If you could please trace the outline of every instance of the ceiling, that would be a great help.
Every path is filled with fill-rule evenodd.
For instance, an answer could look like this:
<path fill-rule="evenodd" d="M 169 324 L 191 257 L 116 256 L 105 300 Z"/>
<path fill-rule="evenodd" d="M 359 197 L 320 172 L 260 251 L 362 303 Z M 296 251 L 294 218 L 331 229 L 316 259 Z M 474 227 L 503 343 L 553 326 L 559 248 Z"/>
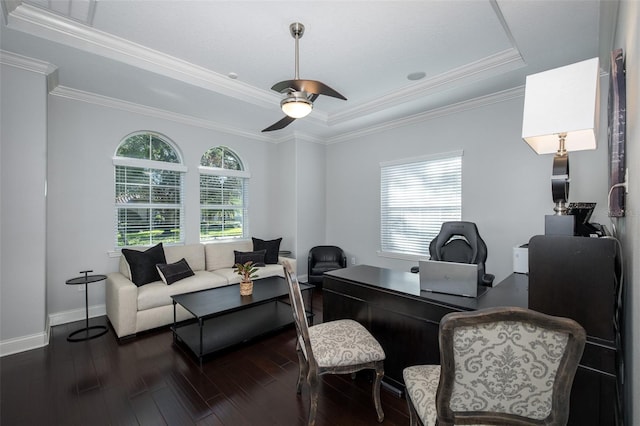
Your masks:
<path fill-rule="evenodd" d="M 277 142 L 295 135 L 327 143 L 451 110 L 522 95 L 525 75 L 605 54 L 611 47 L 616 1 L 572 0 L 320 1 L 58 0 L 2 0 L 4 18 L 0 32 L 3 61 L 20 62 L 24 56 L 42 61 L 52 73 L 50 90 L 56 95 L 122 108 L 240 135 Z M 314 112 L 279 131 L 261 134 L 261 130 L 283 117 L 278 104 L 283 96 L 269 89 L 274 83 L 294 78 L 294 40 L 288 31 L 291 22 L 301 22 L 307 28 L 300 42 L 300 78 L 320 80 L 346 96 L 347 102 L 321 95 L 314 103 Z M 422 80 L 408 80 L 409 73 L 425 72 Z"/>

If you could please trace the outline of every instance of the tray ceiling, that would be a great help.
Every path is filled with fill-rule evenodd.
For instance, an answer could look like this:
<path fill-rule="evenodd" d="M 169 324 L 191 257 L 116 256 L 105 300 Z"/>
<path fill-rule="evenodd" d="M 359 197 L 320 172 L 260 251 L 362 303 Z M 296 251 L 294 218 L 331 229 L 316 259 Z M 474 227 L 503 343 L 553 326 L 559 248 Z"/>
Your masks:
<path fill-rule="evenodd" d="M 137 108 L 221 130 L 274 141 L 296 134 L 330 142 L 372 128 L 406 120 L 466 102 L 496 96 L 521 96 L 525 75 L 597 56 L 611 47 L 600 35 L 612 35 L 612 2 L 586 1 L 495 0 L 401 1 L 283 1 L 74 0 L 33 0 L 25 1 L 4 1 L 1 46 L 4 58 L 26 56 L 56 67 L 58 87 L 52 87 L 52 93 L 122 108 Z M 294 42 L 288 31 L 290 22 L 302 22 L 307 29 L 300 43 L 300 78 L 321 80 L 349 98 L 346 102 L 322 96 L 316 100 L 312 114 L 277 132 L 261 135 L 260 130 L 283 117 L 278 105 L 282 96 L 270 90 L 271 84 L 294 77 Z M 423 71 L 425 78 L 413 82 L 406 76 Z"/>

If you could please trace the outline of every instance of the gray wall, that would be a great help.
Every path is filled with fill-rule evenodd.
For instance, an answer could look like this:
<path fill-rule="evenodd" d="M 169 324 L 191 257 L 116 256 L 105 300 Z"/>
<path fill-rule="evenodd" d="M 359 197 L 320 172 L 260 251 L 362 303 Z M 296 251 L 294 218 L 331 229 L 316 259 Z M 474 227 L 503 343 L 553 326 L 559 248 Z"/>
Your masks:
<path fill-rule="evenodd" d="M 380 162 L 459 150 L 463 150 L 462 218 L 477 223 L 482 236 L 488 247 L 487 271 L 496 275 L 497 283 L 512 272 L 512 247 L 528 242 L 531 236 L 544 233 L 544 215 L 553 213 L 550 185 L 552 155 L 538 156 L 521 138 L 523 96 L 479 108 L 442 115 L 418 124 L 383 131 L 346 142 L 337 143 L 327 147 L 327 241 L 343 247 L 349 258 L 355 257 L 357 262 L 398 269 L 407 270 L 418 262 L 381 257 L 377 254 L 380 249 L 379 227 L 380 217 Z M 601 128 L 597 150 L 570 153 L 571 176 L 570 201 L 598 202 L 593 221 L 606 223 L 607 170 L 607 157 L 606 128 Z"/>
<path fill-rule="evenodd" d="M 293 256 L 297 258 L 297 245 L 298 237 L 296 232 L 297 222 L 297 195 L 296 191 L 297 185 L 296 178 L 297 174 L 296 155 L 296 145 L 294 140 L 289 140 L 279 144 L 273 150 L 271 161 L 270 173 L 273 175 L 273 181 L 271 199 L 268 210 L 272 225 L 270 229 L 275 236 L 282 236 L 281 250 L 288 250 L 292 252 Z"/>
<path fill-rule="evenodd" d="M 618 15 L 618 22 L 614 47 L 623 48 L 626 61 L 627 109 L 627 133 L 626 142 L 627 152 L 626 163 L 629 170 L 629 192 L 626 197 L 626 218 L 618 221 L 619 234 L 627 262 L 625 269 L 625 337 L 625 360 L 626 364 L 625 397 L 626 425 L 640 425 L 640 358 L 640 349 L 637 344 L 640 340 L 640 261 L 640 226 L 638 213 L 640 209 L 640 170 L 636 168 L 640 163 L 640 84 L 640 1 L 621 1 Z"/>
<path fill-rule="evenodd" d="M 47 261 L 45 252 L 46 224 L 45 194 L 46 174 L 46 120 L 47 114 L 46 91 L 46 76 L 41 72 L 23 70 L 2 64 L 0 74 L 1 99 L 0 192 L 0 341 L 3 353 L 9 353 L 46 344 L 46 287 L 45 270 Z"/>
<path fill-rule="evenodd" d="M 54 96 L 50 96 L 48 175 L 49 189 L 47 204 L 48 211 L 47 242 L 47 297 L 50 315 L 84 308 L 84 295 L 74 287 L 64 285 L 65 280 L 78 275 L 80 270 L 91 269 L 98 273 L 105 273 L 117 270 L 118 258 L 111 254 L 114 250 L 114 169 L 112 158 L 122 138 L 134 131 L 151 130 L 159 132 L 172 140 L 178 147 L 188 168 L 185 178 L 185 207 L 186 243 L 199 243 L 199 182 L 198 167 L 201 156 L 208 148 L 219 145 L 226 145 L 238 154 L 251 174 L 249 186 L 250 235 L 266 239 L 281 235 L 281 230 L 272 226 L 271 218 L 279 214 L 278 207 L 271 198 L 274 176 L 270 173 L 272 153 L 276 145 L 262 141 L 250 140 L 184 124 Z M 100 306 L 104 304 L 104 282 L 90 286 L 89 306 Z"/>
<path fill-rule="evenodd" d="M 320 144 L 306 141 L 296 140 L 297 186 L 297 201 L 296 205 L 297 215 L 297 230 L 298 242 L 297 246 L 298 272 L 302 278 L 306 279 L 307 272 L 307 258 L 309 249 L 317 245 L 324 245 L 326 238 L 325 232 L 326 204 L 325 155 L 326 147 Z"/>

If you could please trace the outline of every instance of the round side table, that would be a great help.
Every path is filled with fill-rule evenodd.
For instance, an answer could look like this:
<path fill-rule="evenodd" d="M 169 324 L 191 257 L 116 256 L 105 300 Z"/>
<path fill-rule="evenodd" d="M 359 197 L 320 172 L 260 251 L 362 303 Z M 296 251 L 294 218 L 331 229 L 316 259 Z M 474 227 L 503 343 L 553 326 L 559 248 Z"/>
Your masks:
<path fill-rule="evenodd" d="M 73 278 L 66 281 L 66 285 L 85 285 L 85 307 L 86 311 L 85 328 L 80 329 L 73 332 L 67 337 L 67 341 L 72 342 L 77 342 L 92 339 L 104 335 L 108 330 L 107 326 L 101 325 L 89 326 L 88 299 L 88 284 L 101 281 L 107 278 L 105 275 L 88 275 L 93 270 L 89 270 L 85 271 L 80 271 L 85 275 L 79 277 Z"/>

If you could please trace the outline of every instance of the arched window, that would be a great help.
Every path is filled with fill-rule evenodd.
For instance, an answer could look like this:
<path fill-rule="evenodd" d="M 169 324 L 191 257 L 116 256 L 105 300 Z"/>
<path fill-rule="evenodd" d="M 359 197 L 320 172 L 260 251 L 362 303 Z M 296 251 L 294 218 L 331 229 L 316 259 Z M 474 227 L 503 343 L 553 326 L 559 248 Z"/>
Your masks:
<path fill-rule="evenodd" d="M 224 146 L 219 146 L 207 150 L 202 156 L 199 169 L 200 175 L 200 241 L 210 241 L 218 239 L 244 238 L 248 236 L 247 206 L 249 173 L 245 170 L 242 162 L 236 153 Z"/>
<path fill-rule="evenodd" d="M 149 132 L 141 132 L 127 136 L 118 147 L 113 162 L 115 170 L 116 247 L 153 245 L 159 243 L 184 243 L 184 197 L 183 182 L 186 169 L 177 150 L 169 139 L 157 133 Z"/>

